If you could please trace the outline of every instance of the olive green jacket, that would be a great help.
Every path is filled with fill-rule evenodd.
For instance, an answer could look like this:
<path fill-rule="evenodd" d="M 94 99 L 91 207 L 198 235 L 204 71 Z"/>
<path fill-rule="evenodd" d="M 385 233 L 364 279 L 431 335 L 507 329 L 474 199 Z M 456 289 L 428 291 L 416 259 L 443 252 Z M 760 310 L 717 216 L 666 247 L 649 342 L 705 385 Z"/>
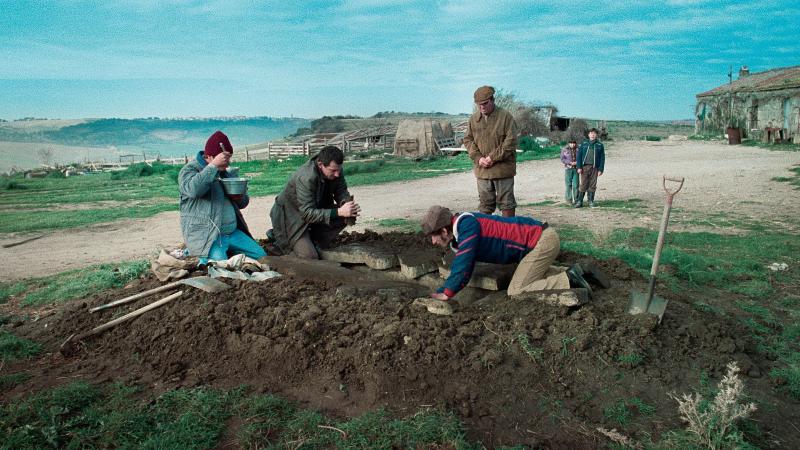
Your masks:
<path fill-rule="evenodd" d="M 310 224 L 321 223 L 329 225 L 332 218 L 336 217 L 337 205 L 341 205 L 351 199 L 343 172 L 337 180 L 328 180 L 323 177 L 316 164 L 318 156 L 314 156 L 292 174 L 283 190 L 276 198 L 270 213 L 273 230 L 277 245 L 283 253 L 287 254 L 291 252 L 296 242 L 306 230 Z"/>
<path fill-rule="evenodd" d="M 224 202 L 229 201 L 225 194 L 221 183 L 216 180 L 218 176 L 225 177 L 226 173 L 220 173 L 216 167 L 205 163 L 199 154 L 197 159 L 186 164 L 179 173 L 178 181 L 180 194 L 180 219 L 182 235 L 187 248 L 192 256 L 207 257 L 211 247 L 219 235 L 223 212 Z M 240 211 L 248 205 L 249 197 L 245 194 L 240 202 L 232 201 L 237 219 L 237 228 L 249 235 L 251 235 Z"/>
<path fill-rule="evenodd" d="M 479 110 L 470 117 L 467 131 L 462 142 L 468 151 L 469 157 L 473 160 L 475 177 L 482 179 L 494 179 L 515 177 L 516 173 L 516 125 L 512 115 L 504 109 L 496 107 L 488 117 L 483 117 Z M 477 161 L 484 156 L 489 156 L 495 164 L 489 168 L 482 168 Z"/>

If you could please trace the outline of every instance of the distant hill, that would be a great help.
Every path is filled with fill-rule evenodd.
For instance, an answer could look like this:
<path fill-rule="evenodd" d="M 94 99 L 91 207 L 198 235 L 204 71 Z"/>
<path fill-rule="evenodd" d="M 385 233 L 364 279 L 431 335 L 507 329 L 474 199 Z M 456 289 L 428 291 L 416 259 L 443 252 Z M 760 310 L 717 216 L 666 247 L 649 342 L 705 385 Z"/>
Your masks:
<path fill-rule="evenodd" d="M 104 147 L 122 151 L 156 153 L 166 156 L 175 156 L 193 153 L 202 148 L 205 141 L 215 130 L 222 130 L 230 137 L 234 147 L 249 144 L 279 139 L 292 134 L 299 128 L 308 126 L 311 120 L 299 118 L 234 117 L 230 118 L 198 118 L 176 119 L 147 118 L 137 119 L 87 119 L 76 121 L 46 120 L 36 119 L 0 122 L 0 141 L 27 143 L 36 143 L 86 147 Z"/>

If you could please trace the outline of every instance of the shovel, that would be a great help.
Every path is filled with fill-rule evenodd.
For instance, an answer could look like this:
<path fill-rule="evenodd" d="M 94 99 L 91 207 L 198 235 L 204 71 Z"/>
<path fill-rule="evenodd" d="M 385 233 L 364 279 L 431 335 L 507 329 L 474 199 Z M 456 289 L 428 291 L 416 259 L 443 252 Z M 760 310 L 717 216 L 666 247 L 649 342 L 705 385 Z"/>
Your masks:
<path fill-rule="evenodd" d="M 631 291 L 631 297 L 627 309 L 628 313 L 634 315 L 645 313 L 653 314 L 658 316 L 658 324 L 662 320 L 668 301 L 660 297 L 654 295 L 657 271 L 659 266 L 659 262 L 664 241 L 671 208 L 674 196 L 680 191 L 684 182 L 684 177 L 672 177 L 662 176 L 662 183 L 664 190 L 667 194 L 657 242 L 650 274 L 648 289 L 646 294 L 638 291 Z M 679 183 L 676 189 L 671 190 L 666 186 L 667 181 Z"/>
<path fill-rule="evenodd" d="M 231 286 L 221 281 L 205 276 L 200 276 L 186 279 L 160 286 L 119 300 L 90 309 L 90 313 L 124 304 L 161 292 L 183 285 L 194 287 L 210 293 L 215 293 L 224 291 L 231 288 Z"/>
<path fill-rule="evenodd" d="M 113 327 L 120 323 L 130 320 L 151 310 L 159 307 L 181 296 L 184 291 L 179 291 L 162 299 L 145 306 L 123 316 L 101 325 L 94 328 L 88 332 L 78 335 L 73 334 L 61 345 L 59 350 L 62 355 L 67 356 L 73 355 L 77 350 L 78 345 L 77 343 L 89 337 L 93 336 Z"/>

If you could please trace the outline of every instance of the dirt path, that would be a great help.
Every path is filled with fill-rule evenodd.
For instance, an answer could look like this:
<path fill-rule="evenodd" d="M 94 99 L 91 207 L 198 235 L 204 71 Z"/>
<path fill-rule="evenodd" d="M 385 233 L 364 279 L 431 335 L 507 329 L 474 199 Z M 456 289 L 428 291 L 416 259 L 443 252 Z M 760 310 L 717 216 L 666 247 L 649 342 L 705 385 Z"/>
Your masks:
<path fill-rule="evenodd" d="M 796 193 L 789 184 L 770 181 L 775 176 L 790 176 L 789 168 L 800 163 L 800 153 L 775 152 L 755 147 L 729 146 L 714 142 L 676 141 L 652 142 L 627 141 L 607 144 L 606 172 L 599 180 L 598 201 L 642 199 L 646 209 L 635 216 L 613 209 L 576 210 L 551 206 L 523 206 L 547 200 L 561 201 L 563 194 L 563 171 L 558 160 L 534 161 L 519 165 L 515 189 L 521 213 L 545 219 L 555 225 L 567 223 L 588 227 L 602 236 L 615 228 L 635 226 L 657 227 L 663 205 L 660 177 L 664 174 L 686 176 L 686 186 L 675 203 L 677 221 L 704 217 L 710 212 L 743 219 L 769 221 L 772 226 L 798 232 L 795 219 L 800 213 L 800 204 L 792 199 Z M 16 264 L 8 264 L 0 276 L 0 282 L 56 273 L 93 264 L 123 261 L 150 256 L 163 246 L 181 242 L 178 212 L 168 212 L 146 219 L 120 221 L 87 227 L 43 233 L 0 235 L 0 244 L 6 245 L 39 234 L 46 236 L 12 248 L 0 248 L 0 254 L 7 262 L 12 256 Z M 445 204 L 455 210 L 469 210 L 477 207 L 477 197 L 474 179 L 471 172 L 421 180 L 351 188 L 365 213 L 356 230 L 374 226 L 377 220 L 388 218 L 418 219 L 432 203 Z M 263 237 L 269 225 L 268 215 L 274 196 L 253 199 L 244 215 L 256 237 Z M 714 222 L 708 222 L 708 228 L 714 228 Z"/>

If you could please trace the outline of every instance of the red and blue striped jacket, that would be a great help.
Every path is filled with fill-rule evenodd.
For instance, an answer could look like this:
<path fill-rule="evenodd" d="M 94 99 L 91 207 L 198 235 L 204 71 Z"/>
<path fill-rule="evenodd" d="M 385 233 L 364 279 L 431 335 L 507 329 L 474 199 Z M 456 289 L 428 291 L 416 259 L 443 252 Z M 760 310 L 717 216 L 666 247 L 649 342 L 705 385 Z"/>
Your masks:
<path fill-rule="evenodd" d="M 452 297 L 467 285 L 473 273 L 476 261 L 501 264 L 516 263 L 535 247 L 543 231 L 548 226 L 544 223 L 528 217 L 503 217 L 474 212 L 457 214 L 453 219 L 453 228 L 454 238 L 451 246 L 456 255 L 451 267 L 451 272 L 444 285 L 436 291 Z"/>

